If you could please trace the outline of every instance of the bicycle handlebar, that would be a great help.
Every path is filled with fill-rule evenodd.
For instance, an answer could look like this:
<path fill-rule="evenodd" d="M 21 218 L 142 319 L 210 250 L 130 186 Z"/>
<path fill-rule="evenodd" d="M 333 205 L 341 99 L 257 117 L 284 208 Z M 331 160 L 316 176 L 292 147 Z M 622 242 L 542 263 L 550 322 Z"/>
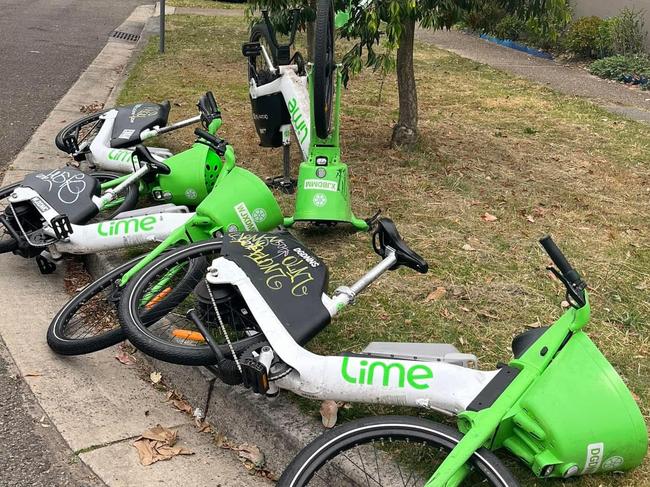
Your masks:
<path fill-rule="evenodd" d="M 219 156 L 225 156 L 227 142 L 225 140 L 213 135 L 206 131 L 198 128 L 196 128 L 194 132 L 197 137 L 204 139 L 206 144 L 210 146 Z"/>
<path fill-rule="evenodd" d="M 288 44 L 281 45 L 278 43 L 276 35 L 275 30 L 271 22 L 268 14 L 268 10 L 262 10 L 262 15 L 268 30 L 270 39 L 275 48 L 279 50 L 283 48 L 286 49 L 293 45 L 297 29 L 300 11 L 300 9 L 292 9 L 292 24 L 290 38 Z"/>
<path fill-rule="evenodd" d="M 559 248 L 552 239 L 550 235 L 548 235 L 539 240 L 540 243 L 556 267 L 557 271 L 551 267 L 550 270 L 564 283 L 568 293 L 580 306 L 584 306 L 585 302 L 584 290 L 586 286 L 579 273 L 573 268 Z"/>

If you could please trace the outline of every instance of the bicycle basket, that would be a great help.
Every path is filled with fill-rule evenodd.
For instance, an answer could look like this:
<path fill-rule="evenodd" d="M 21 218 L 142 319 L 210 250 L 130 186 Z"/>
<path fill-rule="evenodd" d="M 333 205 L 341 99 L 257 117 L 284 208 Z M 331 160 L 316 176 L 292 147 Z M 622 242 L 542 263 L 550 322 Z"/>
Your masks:
<path fill-rule="evenodd" d="M 290 116 L 281 93 L 277 93 L 256 98 L 250 98 L 254 123 L 260 142 L 260 146 L 276 148 L 282 146 L 282 139 L 281 126 L 286 125 L 290 123 Z"/>
<path fill-rule="evenodd" d="M 630 392 L 615 370 L 585 333 L 579 332 L 573 336 L 542 375 L 523 396 L 518 405 L 523 408 L 513 416 L 512 430 L 503 445 L 525 461 L 538 476 L 563 477 L 601 472 L 630 470 L 642 462 L 647 450 L 648 435 L 642 415 Z"/>

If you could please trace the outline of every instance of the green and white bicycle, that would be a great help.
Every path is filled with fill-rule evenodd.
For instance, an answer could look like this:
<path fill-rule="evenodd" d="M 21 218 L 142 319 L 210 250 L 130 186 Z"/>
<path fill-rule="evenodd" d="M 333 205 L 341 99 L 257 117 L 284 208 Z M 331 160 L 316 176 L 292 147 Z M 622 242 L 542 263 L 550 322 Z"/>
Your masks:
<path fill-rule="evenodd" d="M 641 413 L 623 381 L 582 330 L 591 316 L 585 283 L 548 236 L 540 241 L 557 267 L 550 268 L 564 284 L 571 307 L 551 326 L 528 331 L 513 339 L 514 360 L 495 371 L 476 370 L 476 356 L 461 353 L 449 344 L 372 343 L 360 353 L 321 357 L 302 347 L 384 272 L 403 266 L 426 273 L 428 264 L 405 244 L 391 220 L 380 219 L 373 237 L 374 248 L 383 260 L 354 284 L 337 288 L 332 298 L 326 294 L 327 270 L 324 263 L 288 233 L 246 233 L 225 235 L 223 240 L 197 243 L 160 257 L 131 279 L 121 297 L 119 311 L 125 333 L 136 347 L 160 360 L 189 365 L 213 365 L 226 384 L 242 383 L 259 394 L 276 395 L 282 388 L 308 398 L 409 406 L 458 416 L 458 430 L 412 417 L 375 418 L 353 422 L 327 433 L 305 449 L 284 472 L 279 486 L 325 485 L 425 485 L 429 487 L 471 485 L 518 486 L 516 479 L 490 451 L 504 448 L 523 461 L 537 476 L 566 478 L 582 474 L 632 469 L 641 463 L 647 451 L 647 431 Z M 167 280 L 170 270 L 194 262 L 206 270 L 190 279 Z M 151 319 L 150 306 L 162 292 L 180 297 Z"/>
<path fill-rule="evenodd" d="M 340 123 L 341 73 L 334 60 L 335 20 L 333 0 L 318 0 L 316 14 L 313 64 L 307 65 L 299 52 L 291 53 L 297 27 L 298 11 L 293 11 L 293 22 L 289 43 L 280 45 L 266 11 L 262 11 L 265 22 L 252 26 L 250 42 L 243 44 L 242 51 L 248 62 L 249 91 L 255 125 L 262 147 L 284 147 L 284 175 L 270 182 L 283 189 L 292 188 L 292 182 L 289 176 L 289 159 L 288 154 L 291 127 L 299 143 L 303 160 L 299 168 L 294 215 L 285 218 L 285 227 L 300 221 L 322 224 L 348 223 L 358 230 L 369 230 L 369 222 L 354 216 L 351 208 L 349 170 L 341 157 L 339 132 Z"/>

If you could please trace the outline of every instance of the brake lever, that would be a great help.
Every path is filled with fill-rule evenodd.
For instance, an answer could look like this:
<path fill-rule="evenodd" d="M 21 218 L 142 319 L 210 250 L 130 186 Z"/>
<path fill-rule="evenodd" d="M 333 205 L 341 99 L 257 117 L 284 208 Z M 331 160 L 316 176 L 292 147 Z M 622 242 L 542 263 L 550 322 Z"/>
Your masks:
<path fill-rule="evenodd" d="M 584 295 L 585 284 L 581 281 L 575 288 L 560 271 L 553 266 L 548 266 L 547 269 L 554 274 L 554 276 L 562 282 L 566 289 L 566 296 L 567 300 L 572 307 L 576 309 L 579 309 L 586 305 L 586 301 Z"/>

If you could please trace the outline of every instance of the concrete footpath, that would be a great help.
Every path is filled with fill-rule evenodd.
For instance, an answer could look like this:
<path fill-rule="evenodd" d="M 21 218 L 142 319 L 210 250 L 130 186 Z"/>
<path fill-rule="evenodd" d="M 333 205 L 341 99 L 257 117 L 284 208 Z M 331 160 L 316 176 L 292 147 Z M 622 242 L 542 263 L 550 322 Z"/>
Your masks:
<path fill-rule="evenodd" d="M 53 316 L 69 298 L 64 289 L 64 265 L 51 275 L 41 275 L 33 261 L 3 254 L 0 258 L 0 334 L 20 374 L 29 386 L 44 411 L 43 421 L 56 427 L 73 452 L 106 484 L 112 486 L 149 486 L 167 484 L 202 486 L 258 486 L 267 483 L 264 479 L 250 475 L 232 451 L 218 448 L 211 433 L 199 433 L 191 416 L 179 411 L 166 401 L 165 393 L 155 389 L 147 379 L 139 376 L 137 367 L 122 364 L 115 359 L 116 349 L 79 357 L 58 357 L 49 350 L 45 338 L 47 328 Z M 136 43 L 112 39 L 60 102 L 9 167 L 3 184 L 19 180 L 31 171 L 65 164 L 66 159 L 59 155 L 53 143 L 54 136 L 65 124 L 81 116 L 80 105 L 106 102 L 122 75 L 132 54 L 136 51 Z M 158 424 L 178 430 L 178 444 L 194 452 L 192 456 L 181 456 L 146 467 L 141 466 L 132 441 L 142 433 Z M 144 6 L 136 9 L 119 30 L 140 34 L 146 22 L 153 13 L 153 6 Z"/>
<path fill-rule="evenodd" d="M 608 111 L 642 122 L 650 122 L 650 93 L 618 83 L 602 79 L 592 75 L 586 69 L 573 65 L 564 65 L 555 61 L 540 58 L 484 40 L 476 36 L 453 30 L 440 30 L 436 31 L 418 30 L 415 38 L 422 42 L 430 43 L 438 47 L 506 72 L 543 84 L 564 94 L 587 98 Z"/>

